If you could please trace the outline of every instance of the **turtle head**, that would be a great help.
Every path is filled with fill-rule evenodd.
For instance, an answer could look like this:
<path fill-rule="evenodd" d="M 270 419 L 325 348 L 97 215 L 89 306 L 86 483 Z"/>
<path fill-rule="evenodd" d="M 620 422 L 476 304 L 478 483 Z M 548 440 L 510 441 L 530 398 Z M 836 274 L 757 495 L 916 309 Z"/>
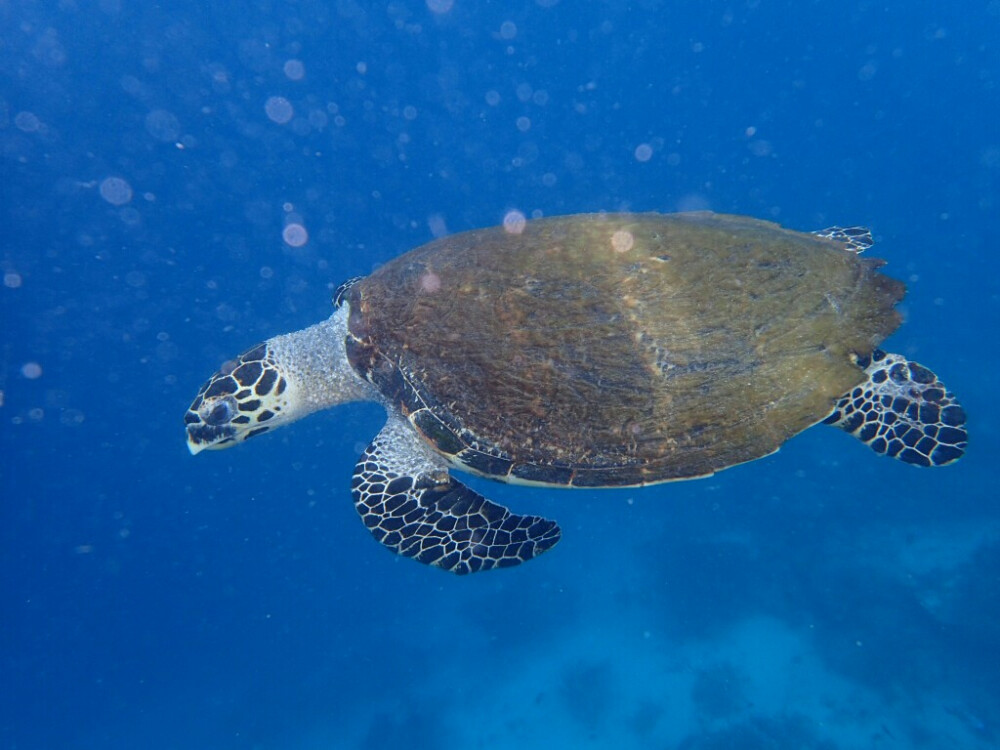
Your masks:
<path fill-rule="evenodd" d="M 227 363 L 203 385 L 185 415 L 188 448 L 194 455 L 205 449 L 220 449 L 232 446 L 251 437 L 298 418 L 294 382 L 283 373 L 270 342 L 265 342 L 240 355 L 236 360 Z"/>
<path fill-rule="evenodd" d="M 369 386 L 353 369 L 347 359 L 344 344 L 350 306 L 343 304 L 328 320 L 299 331 L 271 338 L 227 363 L 203 385 L 185 415 L 188 448 L 194 455 L 205 449 L 226 448 L 322 409 L 351 401 L 370 400 L 374 395 Z"/>

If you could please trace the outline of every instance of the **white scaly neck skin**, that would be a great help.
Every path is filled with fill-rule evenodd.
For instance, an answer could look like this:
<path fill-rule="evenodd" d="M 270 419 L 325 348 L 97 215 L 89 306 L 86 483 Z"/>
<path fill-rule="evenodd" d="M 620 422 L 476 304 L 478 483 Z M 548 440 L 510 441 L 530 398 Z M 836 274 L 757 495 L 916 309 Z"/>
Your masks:
<path fill-rule="evenodd" d="M 347 323 L 350 305 L 344 304 L 327 320 L 302 330 L 269 339 L 266 343 L 282 375 L 288 383 L 286 392 L 288 406 L 280 421 L 287 423 L 319 410 L 354 401 L 378 400 L 373 387 L 355 372 L 348 361 L 343 343 L 348 334 Z"/>
<path fill-rule="evenodd" d="M 378 394 L 349 364 L 344 343 L 348 333 L 347 323 L 349 306 L 344 304 L 328 320 L 297 332 L 275 337 L 241 354 L 231 366 L 215 374 L 204 384 L 185 416 L 188 446 L 193 454 L 206 449 L 226 448 L 322 409 L 353 401 L 379 400 Z"/>

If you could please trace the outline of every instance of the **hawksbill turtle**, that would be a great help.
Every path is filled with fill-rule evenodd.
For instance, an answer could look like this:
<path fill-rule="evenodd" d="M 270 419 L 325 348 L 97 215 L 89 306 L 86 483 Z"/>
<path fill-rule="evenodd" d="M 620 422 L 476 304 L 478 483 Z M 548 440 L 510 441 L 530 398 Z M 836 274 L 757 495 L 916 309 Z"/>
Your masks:
<path fill-rule="evenodd" d="M 553 547 L 562 533 L 554 521 L 514 512 L 479 495 L 450 474 L 455 468 L 501 481 L 559 487 L 628 487 L 699 477 L 771 454 L 789 438 L 817 422 L 841 427 L 877 452 L 917 466 L 940 466 L 959 460 L 967 446 L 966 413 L 929 368 L 876 348 L 902 321 L 895 307 L 905 294 L 904 284 L 879 272 L 882 261 L 858 257 L 872 242 L 869 231 L 854 226 L 803 233 L 752 218 L 699 212 L 675 214 L 592 214 L 532 220 L 516 233 L 497 227 L 448 236 L 426 244 L 337 289 L 331 318 L 298 332 L 273 337 L 245 352 L 204 383 L 185 416 L 190 452 L 228 447 L 322 409 L 353 401 L 377 401 L 387 409 L 388 421 L 356 462 L 352 497 L 365 525 L 380 543 L 401 555 L 459 574 L 517 565 Z"/>

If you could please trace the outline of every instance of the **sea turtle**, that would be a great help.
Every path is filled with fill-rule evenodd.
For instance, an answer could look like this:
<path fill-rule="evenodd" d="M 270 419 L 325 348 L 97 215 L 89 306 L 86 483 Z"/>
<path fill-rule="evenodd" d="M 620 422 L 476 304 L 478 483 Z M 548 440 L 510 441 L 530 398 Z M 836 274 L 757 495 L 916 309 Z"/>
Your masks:
<path fill-rule="evenodd" d="M 875 347 L 901 323 L 895 306 L 904 295 L 904 284 L 877 271 L 884 262 L 858 257 L 872 242 L 865 228 L 833 228 L 805 234 L 752 218 L 698 212 L 677 214 L 593 214 L 532 220 L 515 231 L 500 227 L 455 234 L 428 243 L 337 289 L 331 318 L 301 331 L 271 338 L 239 356 L 204 384 L 184 417 L 190 452 L 227 447 L 321 409 L 352 401 L 376 400 L 385 406 L 389 420 L 358 460 L 351 489 L 357 510 L 375 538 L 394 552 L 460 574 L 515 565 L 552 548 L 562 533 L 554 521 L 513 513 L 473 491 L 448 474 L 452 467 L 506 482 L 563 487 L 626 487 L 699 477 L 768 455 L 793 435 L 818 422 L 839 426 L 878 452 L 921 467 L 945 465 L 961 457 L 966 447 L 965 412 L 932 371 Z"/>

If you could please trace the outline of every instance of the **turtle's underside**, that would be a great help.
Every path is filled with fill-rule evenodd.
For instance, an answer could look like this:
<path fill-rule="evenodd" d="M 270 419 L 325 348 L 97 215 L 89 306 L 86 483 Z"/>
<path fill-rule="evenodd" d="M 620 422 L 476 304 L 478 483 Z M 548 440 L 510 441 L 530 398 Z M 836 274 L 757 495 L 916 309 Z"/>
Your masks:
<path fill-rule="evenodd" d="M 187 415 L 191 450 L 229 445 L 315 410 L 359 398 L 380 400 L 390 413 L 388 423 L 357 464 L 353 491 L 358 508 L 375 537 L 401 554 L 460 573 L 519 563 L 554 545 L 560 532 L 552 521 L 514 514 L 471 491 L 447 473 L 453 465 L 501 480 L 565 486 L 625 486 L 700 476 L 771 453 L 790 437 L 820 420 L 839 425 L 878 451 L 914 464 L 939 465 L 956 460 L 965 449 L 964 412 L 930 370 L 875 348 L 901 321 L 893 306 L 903 297 L 904 285 L 878 272 L 881 262 L 857 257 L 871 241 L 865 230 L 835 228 L 808 235 L 749 218 L 702 214 L 584 215 L 533 221 L 516 235 L 497 228 L 445 237 L 406 254 L 337 292 L 338 309 L 326 323 L 268 341 L 244 355 L 233 372 L 221 372 L 205 385 Z"/>

